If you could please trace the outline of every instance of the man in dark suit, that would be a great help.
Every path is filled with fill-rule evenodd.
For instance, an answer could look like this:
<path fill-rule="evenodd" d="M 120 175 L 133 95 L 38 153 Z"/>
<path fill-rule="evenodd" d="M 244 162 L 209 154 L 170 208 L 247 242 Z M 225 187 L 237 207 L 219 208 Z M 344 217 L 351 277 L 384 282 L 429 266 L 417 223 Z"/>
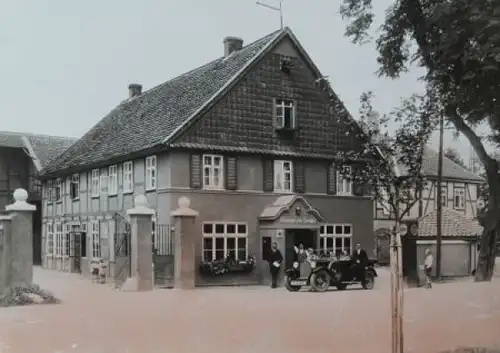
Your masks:
<path fill-rule="evenodd" d="M 356 244 L 356 248 L 352 256 L 352 260 L 354 264 L 355 268 L 356 274 L 357 279 L 360 280 L 362 285 L 364 286 L 365 284 L 365 267 L 367 266 L 368 262 L 368 257 L 366 251 L 362 248 L 360 244 Z"/>
<path fill-rule="evenodd" d="M 283 260 L 283 257 L 277 246 L 277 243 L 273 243 L 271 249 L 268 259 L 271 277 L 272 279 L 271 287 L 273 288 L 277 288 L 277 282 L 281 264 Z"/>

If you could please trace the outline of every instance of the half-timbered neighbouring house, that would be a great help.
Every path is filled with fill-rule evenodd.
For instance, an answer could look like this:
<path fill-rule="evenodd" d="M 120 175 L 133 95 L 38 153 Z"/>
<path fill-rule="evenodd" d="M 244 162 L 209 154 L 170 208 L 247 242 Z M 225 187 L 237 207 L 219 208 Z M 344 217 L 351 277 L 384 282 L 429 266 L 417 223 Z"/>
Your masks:
<path fill-rule="evenodd" d="M 197 284 L 219 283 L 224 280 L 239 283 L 258 283 L 268 275 L 268 264 L 264 261 L 270 242 L 277 242 L 289 267 L 293 258 L 293 246 L 300 243 L 307 247 L 335 251 L 350 251 L 358 241 L 367 249 L 374 249 L 372 200 L 363 185 L 352 185 L 336 173 L 334 157 L 338 151 L 359 149 L 358 141 L 347 133 L 345 118 L 329 114 L 329 94 L 316 85 L 322 75 L 290 29 L 284 28 L 243 47 L 242 39 L 231 37 L 224 38 L 224 56 L 144 92 L 138 84 L 129 85 L 129 96 L 45 170 L 43 213 L 45 246 L 44 267 L 89 273 L 89 261 L 101 257 L 110 262 L 109 274 L 119 278 L 127 261 L 120 264 L 123 247 L 119 235 L 127 229 L 126 210 L 132 208 L 134 195 L 145 194 L 151 207 L 156 209 L 154 236 L 156 255 L 171 255 L 171 243 L 158 233 L 170 234 L 170 212 L 177 208 L 177 201 L 182 195 L 190 198 L 192 208 L 198 211 L 199 242 L 196 246 L 199 262 L 222 258 L 229 254 L 237 260 L 245 260 L 251 255 L 257 259 L 255 271 L 245 275 L 215 278 L 198 276 Z M 83 231 L 87 234 L 77 239 L 77 235 Z"/>
<path fill-rule="evenodd" d="M 476 259 L 475 244 L 480 227 L 477 220 L 478 197 L 480 185 L 484 183 L 484 179 L 476 175 L 444 156 L 443 157 L 442 182 L 442 190 L 441 199 L 438 201 L 437 188 L 438 166 L 438 153 L 429 147 L 425 147 L 422 169 L 427 181 L 426 187 L 421 190 L 418 200 L 404 218 L 404 221 L 416 225 L 408 228 L 406 235 L 418 238 L 421 245 L 418 254 L 419 260 L 423 262 L 423 253 L 424 247 L 435 247 L 435 240 L 436 232 L 431 232 L 430 222 L 436 219 L 437 202 L 441 202 L 443 207 L 443 225 L 456 224 L 457 228 L 443 227 L 443 236 L 445 240 L 443 254 L 443 261 L 449 261 L 445 264 L 449 274 L 468 274 L 463 268 L 473 268 Z M 374 205 L 374 228 L 377 245 L 378 258 L 381 263 L 388 262 L 389 252 L 389 233 L 394 224 L 394 217 L 383 204 L 377 201 Z M 420 222 L 423 227 L 418 226 L 419 220 Z M 434 229 L 437 223 L 433 222 Z"/>
<path fill-rule="evenodd" d="M 33 246 L 34 264 L 38 265 L 41 264 L 41 246 L 42 230 L 41 209 L 42 191 L 41 184 L 38 179 L 38 174 L 40 170 L 48 164 L 51 159 L 57 156 L 72 144 L 76 140 L 71 138 L 50 136 L 16 132 L 0 131 L 0 211 L 5 210 L 5 206 L 13 202 L 13 191 L 18 188 L 22 188 L 28 191 L 28 201 L 38 207 L 33 216 Z"/>

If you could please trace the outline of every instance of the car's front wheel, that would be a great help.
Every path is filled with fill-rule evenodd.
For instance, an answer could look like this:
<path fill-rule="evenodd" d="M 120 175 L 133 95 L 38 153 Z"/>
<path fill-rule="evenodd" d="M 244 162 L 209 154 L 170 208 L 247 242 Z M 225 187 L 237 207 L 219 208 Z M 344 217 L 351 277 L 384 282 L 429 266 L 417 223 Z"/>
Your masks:
<path fill-rule="evenodd" d="M 374 288 L 375 281 L 375 277 L 373 273 L 371 271 L 367 271 L 365 275 L 365 282 L 363 286 L 364 289 L 370 290 Z"/>
<path fill-rule="evenodd" d="M 291 292 L 296 292 L 300 290 L 301 288 L 301 286 L 295 286 L 290 284 L 292 280 L 289 275 L 285 275 L 285 278 L 284 285 L 287 290 Z"/>
<path fill-rule="evenodd" d="M 324 271 L 319 271 L 312 274 L 310 280 L 311 286 L 314 291 L 321 292 L 325 292 L 328 288 L 330 284 L 331 278 L 330 274 L 326 271 L 322 270 Z"/>

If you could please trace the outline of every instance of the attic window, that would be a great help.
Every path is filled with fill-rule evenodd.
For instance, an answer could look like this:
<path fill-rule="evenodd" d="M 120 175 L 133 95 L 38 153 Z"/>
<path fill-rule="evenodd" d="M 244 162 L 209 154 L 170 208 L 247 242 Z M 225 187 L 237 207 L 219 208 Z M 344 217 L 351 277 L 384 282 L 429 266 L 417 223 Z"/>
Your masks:
<path fill-rule="evenodd" d="M 275 105 L 275 129 L 291 130 L 295 129 L 296 124 L 295 109 L 295 105 L 293 101 L 287 100 L 277 99 Z"/>

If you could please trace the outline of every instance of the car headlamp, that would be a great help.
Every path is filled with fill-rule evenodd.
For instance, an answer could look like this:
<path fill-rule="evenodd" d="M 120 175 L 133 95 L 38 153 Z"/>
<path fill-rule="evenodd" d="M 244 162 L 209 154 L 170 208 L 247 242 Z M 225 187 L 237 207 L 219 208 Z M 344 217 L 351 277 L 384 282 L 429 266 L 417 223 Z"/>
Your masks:
<path fill-rule="evenodd" d="M 294 262 L 293 264 L 293 268 L 298 269 L 299 267 L 299 263 L 298 262 Z"/>
<path fill-rule="evenodd" d="M 310 264 L 311 268 L 315 268 L 316 266 L 316 261 L 312 261 Z"/>

